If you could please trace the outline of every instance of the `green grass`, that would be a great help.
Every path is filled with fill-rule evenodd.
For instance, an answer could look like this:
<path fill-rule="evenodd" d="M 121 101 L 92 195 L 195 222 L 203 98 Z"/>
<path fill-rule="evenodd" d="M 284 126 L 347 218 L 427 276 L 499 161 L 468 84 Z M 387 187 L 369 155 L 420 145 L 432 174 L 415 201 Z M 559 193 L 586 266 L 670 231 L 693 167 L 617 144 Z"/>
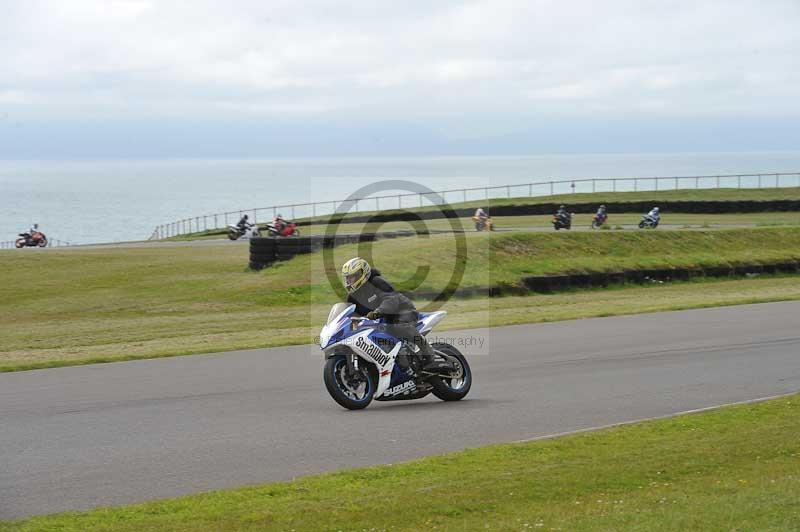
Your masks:
<path fill-rule="evenodd" d="M 248 247 L 224 245 L 208 247 L 165 246 L 160 248 L 60 250 L 0 253 L 0 371 L 310 343 L 318 331 L 331 303 L 338 301 L 325 276 L 319 254 L 303 256 L 258 273 L 246 270 Z M 514 285 L 525 276 L 552 273 L 766 261 L 800 257 L 800 228 L 768 228 L 745 230 L 685 232 L 678 231 L 634 232 L 607 231 L 581 234 L 472 234 L 467 236 L 468 252 L 463 286 Z M 800 299 L 800 282 L 790 277 L 645 287 L 496 299 L 489 302 L 480 299 L 452 300 L 444 307 L 452 312 L 444 325 L 449 328 L 463 328 L 731 304 Z M 458 260 L 451 235 L 378 241 L 372 249 L 373 261 L 402 289 L 442 289 Z M 335 265 L 367 249 L 345 246 L 335 249 Z M 423 281 L 413 279 L 417 265 L 430 265 L 430 275 Z M 428 310 L 432 304 L 422 301 L 420 307 Z"/>
<path fill-rule="evenodd" d="M 36 518 L 21 522 L 0 524 L 1 532 L 57 531 L 135 531 L 362 530 L 544 530 L 594 531 L 617 530 L 644 531 L 787 531 L 800 529 L 800 396 L 779 399 L 529 443 L 498 445 L 390 466 L 380 466 L 255 487 L 211 493 L 120 508 Z"/>
<path fill-rule="evenodd" d="M 648 201 L 658 202 L 671 201 L 693 202 L 698 201 L 759 201 L 782 200 L 800 200 L 800 187 L 740 189 L 733 188 L 709 189 L 686 189 L 659 191 L 581 193 L 548 196 L 497 198 L 452 203 L 449 205 L 455 209 L 501 206 L 506 205 L 535 205 L 555 203 L 564 203 L 569 205 Z M 417 212 L 438 210 L 438 207 L 430 206 L 412 209 Z M 377 214 L 377 211 L 366 212 L 350 212 L 352 216 Z M 326 219 L 329 217 L 320 216 L 307 220 Z M 380 211 L 384 214 L 393 211 Z"/>

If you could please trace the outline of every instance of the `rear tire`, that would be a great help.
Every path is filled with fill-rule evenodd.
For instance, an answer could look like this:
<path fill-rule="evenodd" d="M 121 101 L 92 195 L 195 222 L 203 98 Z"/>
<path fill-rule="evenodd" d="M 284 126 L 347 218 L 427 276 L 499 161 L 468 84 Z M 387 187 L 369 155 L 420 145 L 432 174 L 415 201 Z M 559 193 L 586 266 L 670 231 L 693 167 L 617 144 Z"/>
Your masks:
<path fill-rule="evenodd" d="M 228 233 L 228 238 L 233 241 L 234 241 L 238 240 L 239 236 L 239 234 L 237 231 L 231 230 Z"/>
<path fill-rule="evenodd" d="M 19 239 L 15 241 L 15 247 L 18 249 L 24 248 L 26 243 L 24 239 Z"/>
<path fill-rule="evenodd" d="M 639 224 L 639 228 L 642 229 L 645 227 L 645 222 L 643 221 L 642 220 Z"/>
<path fill-rule="evenodd" d="M 373 367 L 362 361 L 359 368 L 365 387 L 361 396 L 347 389 L 347 385 L 343 380 L 343 370 L 346 370 L 347 360 L 346 355 L 337 355 L 327 359 L 324 370 L 324 381 L 327 389 L 332 398 L 341 406 L 349 410 L 360 410 L 365 408 L 372 402 L 377 386 L 378 379 Z"/>
<path fill-rule="evenodd" d="M 464 373 L 461 379 L 452 379 L 446 380 L 438 377 L 432 378 L 429 381 L 433 388 L 433 394 L 442 401 L 457 401 L 462 399 L 467 396 L 471 388 L 472 380 L 472 375 L 470 367 L 464 355 L 457 349 L 449 344 L 443 343 L 434 343 L 430 346 L 436 350 L 446 354 L 457 359 L 461 365 Z"/>

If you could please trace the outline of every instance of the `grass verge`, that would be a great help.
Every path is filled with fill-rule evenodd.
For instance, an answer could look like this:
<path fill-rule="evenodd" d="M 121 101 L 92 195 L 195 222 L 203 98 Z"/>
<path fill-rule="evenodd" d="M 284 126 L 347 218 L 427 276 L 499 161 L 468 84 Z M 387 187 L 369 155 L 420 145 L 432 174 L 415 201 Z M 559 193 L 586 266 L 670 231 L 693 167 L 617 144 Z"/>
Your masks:
<path fill-rule="evenodd" d="M 0 524 L 1 532 L 24 532 L 36 530 L 82 531 L 321 530 L 551 530 L 590 531 L 611 530 L 669 531 L 678 530 L 739 530 L 784 531 L 800 529 L 800 439 L 800 395 L 779 399 L 529 443 L 498 445 L 401 464 L 361 469 L 250 488 L 204 494 L 122 508 L 36 518 L 21 522 Z"/>
<path fill-rule="evenodd" d="M 73 250 L 5 254 L 0 277 L 0 371 L 7 371 L 307 343 L 313 340 L 332 303 L 338 300 L 325 275 L 320 254 L 301 256 L 256 274 L 246 269 L 246 246 L 176 247 Z M 455 264 L 465 264 L 463 287 L 519 283 L 526 275 L 767 261 L 800 258 L 800 228 L 767 228 L 754 230 L 682 232 L 605 232 L 594 234 L 536 234 L 468 235 L 468 256 L 457 255 L 451 236 L 382 241 L 367 249 L 347 245 L 335 250 L 335 265 L 356 254 L 368 255 L 401 289 L 435 290 L 445 286 Z M 765 278 L 761 279 L 668 285 L 487 300 L 450 300 L 444 308 L 452 312 L 445 325 L 453 329 L 732 304 L 800 299 L 800 282 L 795 278 Z M 428 275 L 420 279 L 417 266 L 429 266 Z M 427 310 L 431 304 L 422 301 L 420 307 Z"/>
<path fill-rule="evenodd" d="M 645 201 L 661 202 L 670 201 L 761 201 L 784 200 L 800 200 L 800 187 L 741 189 L 732 188 L 726 189 L 688 189 L 661 191 L 580 193 L 549 196 L 529 197 L 499 198 L 453 203 L 449 205 L 455 209 L 474 209 L 478 207 L 487 208 L 510 205 L 537 205 L 553 203 L 563 203 L 571 205 Z M 219 238 L 227 233 L 227 229 L 214 229 L 170 238 L 170 240 L 189 240 L 207 238 Z M 329 219 L 328 215 L 302 219 L 298 221 L 317 221 L 324 225 Z M 439 209 L 433 206 L 425 206 L 406 210 L 417 212 L 425 212 Z M 369 216 L 378 214 L 378 211 L 351 212 L 349 216 Z M 318 234 L 321 230 L 302 226 L 301 231 L 305 234 Z M 428 221 L 429 227 L 435 228 L 439 225 L 446 226 L 446 222 L 439 224 Z M 396 211 L 386 210 L 379 213 L 388 214 Z M 375 231 L 371 226 L 368 230 Z"/>

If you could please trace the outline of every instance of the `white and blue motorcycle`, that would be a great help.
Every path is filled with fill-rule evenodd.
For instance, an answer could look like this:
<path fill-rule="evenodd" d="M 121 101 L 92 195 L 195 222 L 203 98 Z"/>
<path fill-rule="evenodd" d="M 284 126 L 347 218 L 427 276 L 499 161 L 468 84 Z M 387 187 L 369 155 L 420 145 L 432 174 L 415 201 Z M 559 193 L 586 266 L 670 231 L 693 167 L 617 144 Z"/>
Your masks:
<path fill-rule="evenodd" d="M 431 343 L 435 356 L 435 364 L 426 364 L 427 371 L 423 370 L 421 357 L 414 354 L 417 348 L 386 333 L 381 326 L 383 322 L 354 316 L 355 305 L 340 302 L 331 309 L 327 322 L 320 334 L 320 344 L 325 356 L 324 382 L 332 398 L 345 409 L 356 410 L 366 408 L 373 400 L 382 401 L 413 400 L 425 397 L 432 393 L 438 398 L 445 401 L 455 401 L 463 399 L 469 392 L 472 384 L 472 374 L 466 358 L 452 345 L 445 343 Z M 447 316 L 445 311 L 421 314 L 416 328 L 422 335 L 426 335 Z"/>

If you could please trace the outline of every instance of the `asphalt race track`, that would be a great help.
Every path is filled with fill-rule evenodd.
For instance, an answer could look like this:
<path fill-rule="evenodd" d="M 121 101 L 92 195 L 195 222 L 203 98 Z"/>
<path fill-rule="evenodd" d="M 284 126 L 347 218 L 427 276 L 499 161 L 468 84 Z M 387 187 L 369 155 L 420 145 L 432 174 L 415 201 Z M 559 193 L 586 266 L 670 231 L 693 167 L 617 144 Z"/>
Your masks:
<path fill-rule="evenodd" d="M 506 442 L 792 392 L 800 390 L 800 303 L 793 302 L 542 324 L 441 334 L 486 343 L 468 348 L 475 378 L 472 394 L 463 402 L 445 404 L 433 398 L 409 403 L 375 403 L 363 412 L 346 412 L 328 397 L 321 380 L 322 358 L 309 346 L 0 374 L 0 520 L 47 513 L 130 503 L 203 491 L 285 479 L 344 468 L 393 462 L 497 442 Z"/>

